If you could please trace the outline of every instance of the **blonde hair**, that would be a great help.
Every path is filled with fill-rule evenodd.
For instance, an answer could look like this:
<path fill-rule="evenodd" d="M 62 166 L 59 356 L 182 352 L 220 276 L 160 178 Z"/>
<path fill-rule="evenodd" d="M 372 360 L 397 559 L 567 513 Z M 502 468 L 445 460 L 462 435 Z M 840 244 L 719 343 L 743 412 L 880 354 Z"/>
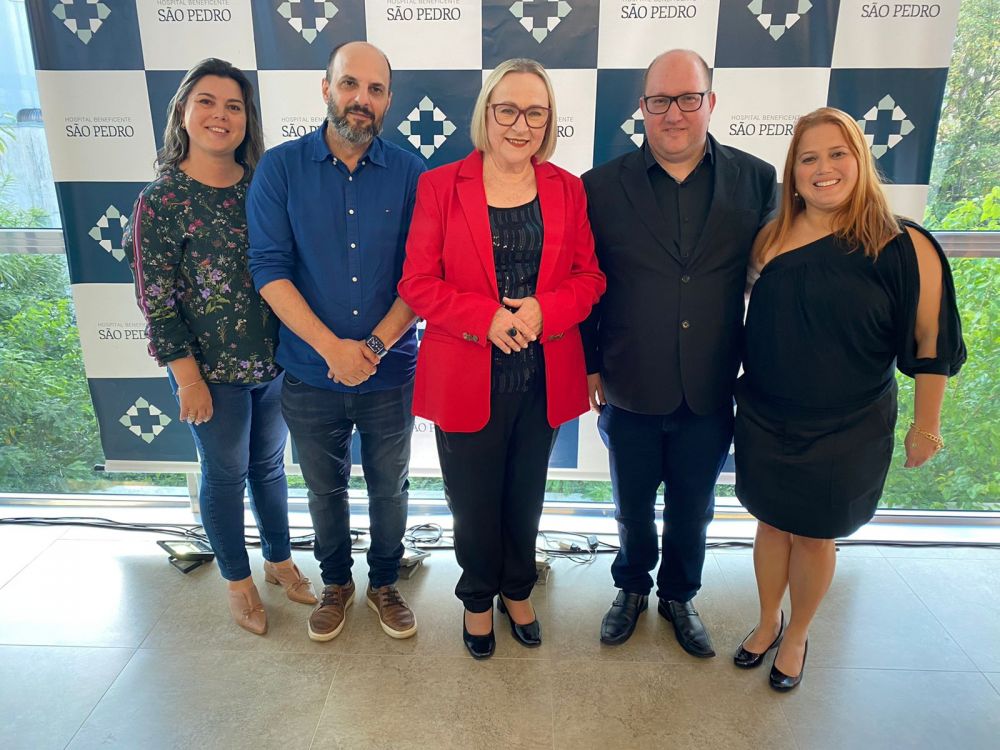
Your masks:
<path fill-rule="evenodd" d="M 862 249 L 867 256 L 876 258 L 886 244 L 900 233 L 900 224 L 889 207 L 875 162 L 862 132 L 854 119 L 839 109 L 824 107 L 803 116 L 797 121 L 788 150 L 783 175 L 783 189 L 778 214 L 757 245 L 755 261 L 762 264 L 767 248 L 781 245 L 786 239 L 797 216 L 805 210 L 804 201 L 798 194 L 795 182 L 795 164 L 803 136 L 811 128 L 824 124 L 833 124 L 840 129 L 847 146 L 858 162 L 858 179 L 852 194 L 836 212 L 833 222 L 833 233 L 853 249 Z"/>
<path fill-rule="evenodd" d="M 557 132 L 557 116 L 554 89 L 544 67 L 537 61 L 526 58 L 515 58 L 500 63 L 487 77 L 478 96 L 473 110 L 470 131 L 473 146 L 478 150 L 485 153 L 488 147 L 487 128 L 487 110 L 493 91 L 505 76 L 510 73 L 530 73 L 539 77 L 544 83 L 549 101 L 550 115 L 541 144 L 535 157 L 538 162 L 547 161 L 555 151 Z"/>

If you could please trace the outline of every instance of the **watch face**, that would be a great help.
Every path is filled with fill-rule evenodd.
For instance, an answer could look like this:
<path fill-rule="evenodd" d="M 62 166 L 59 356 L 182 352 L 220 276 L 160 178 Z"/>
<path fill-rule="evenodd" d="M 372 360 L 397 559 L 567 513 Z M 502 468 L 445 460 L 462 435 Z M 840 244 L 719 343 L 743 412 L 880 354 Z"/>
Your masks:
<path fill-rule="evenodd" d="M 371 336 L 366 340 L 366 344 L 378 357 L 382 357 L 387 353 L 383 343 L 377 336 Z"/>

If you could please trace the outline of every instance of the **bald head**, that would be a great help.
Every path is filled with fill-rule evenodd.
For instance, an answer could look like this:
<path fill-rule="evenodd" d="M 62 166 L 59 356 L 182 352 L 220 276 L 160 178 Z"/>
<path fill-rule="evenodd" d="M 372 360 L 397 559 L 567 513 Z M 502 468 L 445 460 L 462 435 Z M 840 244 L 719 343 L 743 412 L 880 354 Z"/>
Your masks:
<path fill-rule="evenodd" d="M 684 49 L 673 49 L 658 55 L 649 65 L 643 75 L 643 90 L 645 94 L 651 93 L 646 89 L 652 72 L 663 67 L 674 69 L 681 67 L 694 66 L 702 79 L 703 84 L 699 90 L 710 90 L 712 85 L 712 73 L 705 60 L 696 51 Z"/>
<path fill-rule="evenodd" d="M 367 42 L 361 41 L 353 41 L 339 44 L 331 52 L 328 59 L 326 78 L 328 82 L 332 82 L 334 77 L 333 73 L 335 66 L 342 67 L 343 58 L 349 58 L 352 62 L 362 65 L 374 65 L 377 70 L 382 65 L 387 87 L 391 89 L 392 70 L 387 55 L 377 47 Z"/>

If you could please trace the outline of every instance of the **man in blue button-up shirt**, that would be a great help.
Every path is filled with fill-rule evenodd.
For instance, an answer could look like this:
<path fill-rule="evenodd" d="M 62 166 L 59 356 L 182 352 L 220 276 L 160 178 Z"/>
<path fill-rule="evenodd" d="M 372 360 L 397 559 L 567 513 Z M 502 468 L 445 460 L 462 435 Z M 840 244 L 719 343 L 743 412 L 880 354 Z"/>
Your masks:
<path fill-rule="evenodd" d="M 426 169 L 421 159 L 378 137 L 391 97 L 391 69 L 384 53 L 368 43 L 353 42 L 334 49 L 321 87 L 328 118 L 320 130 L 267 151 L 257 169 L 247 198 L 251 270 L 256 287 L 282 321 L 276 360 L 286 369 L 281 402 L 309 491 L 309 505 L 315 531 L 315 551 L 325 584 L 321 602 L 309 618 L 309 637 L 324 642 L 339 635 L 354 596 L 348 493 L 353 428 L 357 427 L 369 499 L 370 527 L 368 602 L 388 635 L 403 639 L 416 633 L 416 619 L 396 588 L 407 514 L 412 388 L 416 356 L 415 315 L 396 294 L 418 177 Z"/>

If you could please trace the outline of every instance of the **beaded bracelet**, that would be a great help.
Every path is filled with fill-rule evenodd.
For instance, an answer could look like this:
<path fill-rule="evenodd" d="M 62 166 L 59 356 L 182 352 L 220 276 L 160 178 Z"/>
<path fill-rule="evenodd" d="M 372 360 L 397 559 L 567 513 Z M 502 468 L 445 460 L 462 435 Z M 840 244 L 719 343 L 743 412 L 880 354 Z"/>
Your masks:
<path fill-rule="evenodd" d="M 910 424 L 910 429 L 914 430 L 915 432 L 935 444 L 939 450 L 944 449 L 944 441 L 942 437 L 926 431 L 918 427 L 912 420 Z"/>

